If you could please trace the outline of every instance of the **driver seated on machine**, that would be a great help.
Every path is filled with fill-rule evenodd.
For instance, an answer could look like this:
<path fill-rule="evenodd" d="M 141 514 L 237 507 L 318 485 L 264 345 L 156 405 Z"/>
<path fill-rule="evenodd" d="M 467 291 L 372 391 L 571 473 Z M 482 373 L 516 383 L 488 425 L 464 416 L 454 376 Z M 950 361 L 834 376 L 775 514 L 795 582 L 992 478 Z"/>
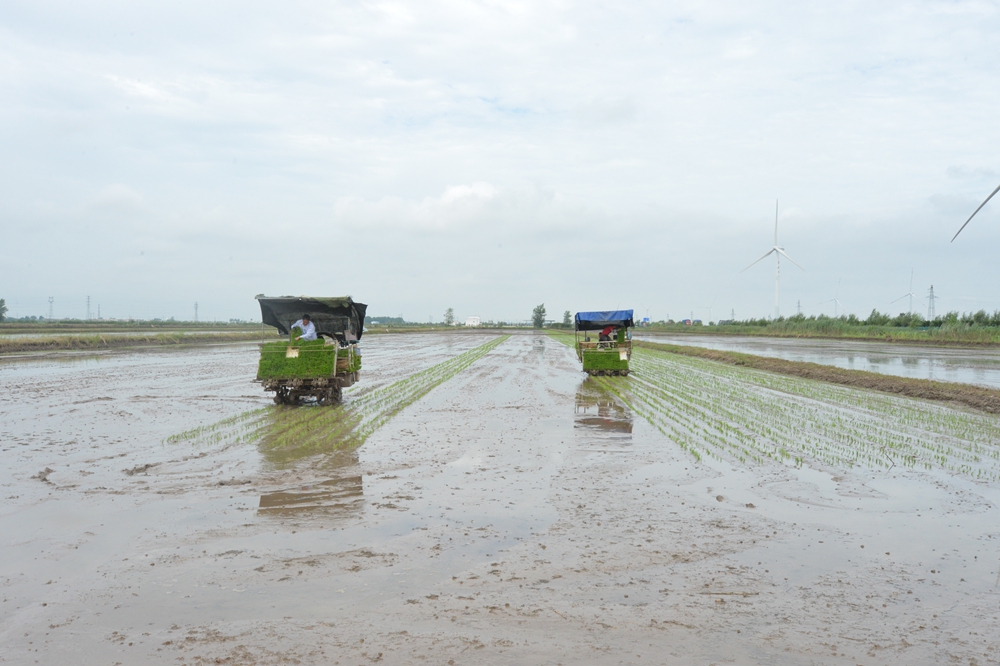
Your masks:
<path fill-rule="evenodd" d="M 616 326 L 609 325 L 602 330 L 599 335 L 599 341 L 603 341 L 607 342 L 612 340 L 612 336 L 616 330 Z"/>
<path fill-rule="evenodd" d="M 311 321 L 311 318 L 309 314 L 303 314 L 302 318 L 294 323 L 291 328 L 299 327 L 303 331 L 301 335 L 295 338 L 296 340 L 307 341 L 317 340 L 317 336 L 315 326 Z"/>

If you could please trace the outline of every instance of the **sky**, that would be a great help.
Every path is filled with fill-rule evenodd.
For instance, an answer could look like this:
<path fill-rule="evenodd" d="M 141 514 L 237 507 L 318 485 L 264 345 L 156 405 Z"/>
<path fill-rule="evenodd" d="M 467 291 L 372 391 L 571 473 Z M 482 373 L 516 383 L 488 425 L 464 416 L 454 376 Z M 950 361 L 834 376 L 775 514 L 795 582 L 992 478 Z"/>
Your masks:
<path fill-rule="evenodd" d="M 779 244 L 804 270 L 782 261 L 780 313 L 838 312 L 907 311 L 912 270 L 915 309 L 926 313 L 926 294 L 933 283 L 937 312 L 1000 309 L 1000 196 L 986 206 L 952 244 L 951 237 L 1000 180 L 1000 2 L 409 2 L 32 2 L 0 4 L 0 292 L 14 317 L 52 313 L 64 317 L 97 316 L 192 319 L 197 301 L 201 320 L 259 319 L 254 295 L 351 295 L 376 315 L 440 321 L 449 306 L 460 319 L 525 320 L 540 302 L 555 320 L 565 311 L 628 308 L 653 319 L 763 317 L 775 314 L 775 266 L 772 256 L 740 273 L 773 246 L 777 200 Z"/>

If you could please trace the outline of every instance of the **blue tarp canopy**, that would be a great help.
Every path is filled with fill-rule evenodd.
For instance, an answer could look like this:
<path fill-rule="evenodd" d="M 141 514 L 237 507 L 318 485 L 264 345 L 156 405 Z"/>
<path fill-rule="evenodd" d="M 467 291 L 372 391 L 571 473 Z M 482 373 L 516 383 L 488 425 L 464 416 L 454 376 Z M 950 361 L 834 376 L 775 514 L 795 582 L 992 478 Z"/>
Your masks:
<path fill-rule="evenodd" d="M 575 327 L 577 331 L 601 330 L 607 326 L 628 327 L 633 326 L 633 310 L 617 310 L 609 311 L 578 312 L 575 317 Z"/>

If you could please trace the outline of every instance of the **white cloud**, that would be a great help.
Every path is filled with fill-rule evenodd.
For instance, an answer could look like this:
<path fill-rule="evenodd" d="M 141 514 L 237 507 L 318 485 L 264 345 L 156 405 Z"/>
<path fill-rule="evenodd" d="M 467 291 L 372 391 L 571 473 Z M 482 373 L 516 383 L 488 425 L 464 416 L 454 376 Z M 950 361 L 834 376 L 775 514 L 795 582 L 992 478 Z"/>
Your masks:
<path fill-rule="evenodd" d="M 293 272 L 260 269 L 299 261 L 305 236 L 317 261 L 336 254 L 338 269 L 322 288 L 371 294 L 391 312 L 422 318 L 449 305 L 487 317 L 511 317 L 548 298 L 553 311 L 630 297 L 657 310 L 687 310 L 717 299 L 748 315 L 771 311 L 768 271 L 736 278 L 737 271 L 767 249 L 775 197 L 782 199 L 782 241 L 808 270 L 782 288 L 792 302 L 819 303 L 843 276 L 843 301 L 861 311 L 885 304 L 884 287 L 915 266 L 944 293 L 988 300 L 999 286 L 990 269 L 1000 226 L 1000 204 L 987 206 L 953 246 L 946 241 L 998 181 L 998 62 L 994 52 L 1000 9 L 986 2 L 798 4 L 760 3 L 440 2 L 282 5 L 227 2 L 196 7 L 173 3 L 40 3 L 6 11 L 0 33 L 0 79 L 6 93 L 0 123 L 6 158 L 0 166 L 0 204 L 20 243 L 0 249 L 0 284 L 14 284 L 42 299 L 62 285 L 127 294 L 141 285 L 145 301 L 170 300 L 186 282 L 202 302 L 243 303 L 243 293 L 310 291 Z M 17 271 L 44 258 L 52 284 L 19 282 Z M 608 282 L 607 270 L 620 271 L 628 280 Z M 128 257 L 106 276 L 100 268 Z"/>

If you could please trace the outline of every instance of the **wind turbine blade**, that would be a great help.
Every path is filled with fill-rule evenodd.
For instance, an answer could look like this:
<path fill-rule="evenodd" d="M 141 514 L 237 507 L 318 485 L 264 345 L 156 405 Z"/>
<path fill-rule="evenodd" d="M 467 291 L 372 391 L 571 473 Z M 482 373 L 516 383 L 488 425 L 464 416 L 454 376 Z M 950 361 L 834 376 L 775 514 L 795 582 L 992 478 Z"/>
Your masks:
<path fill-rule="evenodd" d="M 767 257 L 776 251 L 774 247 L 770 251 L 754 262 L 741 271 L 740 273 L 744 272 L 754 265 Z"/>
<path fill-rule="evenodd" d="M 951 240 L 952 243 L 967 225 L 971 220 L 990 200 L 993 196 L 1000 192 L 1000 186 L 998 186 L 984 201 L 973 213 L 968 219 L 962 226 Z"/>
<path fill-rule="evenodd" d="M 792 260 L 791 257 L 786 254 L 783 250 L 775 248 L 775 252 L 776 251 L 787 258 L 787 259 L 802 270 L 804 271 L 805 269 Z"/>
<path fill-rule="evenodd" d="M 904 295 L 892 301 L 890 301 L 890 304 L 897 302 L 901 300 L 910 296 L 910 294 L 904 294 Z"/>
<path fill-rule="evenodd" d="M 777 246 L 778 242 L 777 228 L 778 226 L 778 201 L 776 198 L 775 228 L 774 235 L 774 245 Z"/>

